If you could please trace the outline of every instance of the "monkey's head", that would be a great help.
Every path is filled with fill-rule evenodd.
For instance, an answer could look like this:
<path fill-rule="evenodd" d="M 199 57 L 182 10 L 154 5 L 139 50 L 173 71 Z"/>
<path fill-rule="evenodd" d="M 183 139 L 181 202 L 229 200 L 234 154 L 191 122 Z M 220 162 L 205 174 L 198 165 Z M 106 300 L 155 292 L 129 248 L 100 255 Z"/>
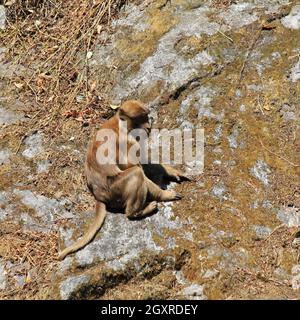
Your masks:
<path fill-rule="evenodd" d="M 118 111 L 118 115 L 121 121 L 127 121 L 127 125 L 128 129 L 140 128 L 146 130 L 148 134 L 151 127 L 151 126 L 148 115 L 149 113 L 149 109 L 143 104 L 139 101 L 135 100 L 128 100 L 122 104 Z"/>

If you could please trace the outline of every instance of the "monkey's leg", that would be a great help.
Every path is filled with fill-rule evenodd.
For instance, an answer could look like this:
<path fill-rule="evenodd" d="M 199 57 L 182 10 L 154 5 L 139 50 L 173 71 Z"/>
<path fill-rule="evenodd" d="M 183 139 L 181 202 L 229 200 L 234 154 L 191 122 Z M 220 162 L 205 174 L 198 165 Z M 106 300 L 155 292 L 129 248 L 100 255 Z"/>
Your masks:
<path fill-rule="evenodd" d="M 154 200 L 161 201 L 166 201 L 179 200 L 183 197 L 174 190 L 164 190 L 154 183 L 149 179 L 146 177 L 145 176 L 145 181 L 148 188 L 148 191 L 150 195 Z"/>
<path fill-rule="evenodd" d="M 123 201 L 125 204 L 125 213 L 128 218 L 132 218 L 141 217 L 150 213 L 156 209 L 157 205 L 155 202 L 146 205 L 148 190 L 147 186 L 145 182 L 145 177 L 143 171 L 140 167 L 133 167 L 123 171 L 118 177 L 117 181 L 113 184 L 112 188 L 116 194 L 122 196 Z"/>

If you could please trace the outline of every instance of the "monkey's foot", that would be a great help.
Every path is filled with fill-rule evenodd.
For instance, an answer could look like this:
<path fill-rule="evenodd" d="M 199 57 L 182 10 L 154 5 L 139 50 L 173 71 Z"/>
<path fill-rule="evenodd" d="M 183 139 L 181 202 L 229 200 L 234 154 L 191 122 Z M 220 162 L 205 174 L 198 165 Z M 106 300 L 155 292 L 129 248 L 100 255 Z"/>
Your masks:
<path fill-rule="evenodd" d="M 143 215 L 148 215 L 148 214 L 153 212 L 153 211 L 157 210 L 158 204 L 156 201 L 153 201 L 149 203 L 147 207 L 143 210 Z"/>
<path fill-rule="evenodd" d="M 181 195 L 174 190 L 164 190 L 162 196 L 161 200 L 164 201 L 169 201 L 178 200 L 182 199 L 182 195 Z"/>
<path fill-rule="evenodd" d="M 152 201 L 141 211 L 135 213 L 127 214 L 127 217 L 130 219 L 139 219 L 144 217 L 152 213 L 157 210 L 158 204 L 156 201 Z"/>

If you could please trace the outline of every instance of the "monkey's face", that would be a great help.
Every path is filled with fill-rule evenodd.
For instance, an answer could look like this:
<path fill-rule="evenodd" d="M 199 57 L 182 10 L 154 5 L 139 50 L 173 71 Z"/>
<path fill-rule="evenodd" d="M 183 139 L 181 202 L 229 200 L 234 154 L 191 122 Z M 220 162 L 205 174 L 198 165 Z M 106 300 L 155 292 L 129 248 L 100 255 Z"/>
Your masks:
<path fill-rule="evenodd" d="M 151 126 L 150 120 L 148 115 L 149 113 L 149 109 L 144 105 L 140 102 L 135 100 L 131 100 L 127 101 L 120 107 L 119 112 L 119 116 L 120 120 L 127 121 L 128 127 L 129 127 L 133 129 L 142 129 L 146 131 L 148 135 L 149 134 Z"/>

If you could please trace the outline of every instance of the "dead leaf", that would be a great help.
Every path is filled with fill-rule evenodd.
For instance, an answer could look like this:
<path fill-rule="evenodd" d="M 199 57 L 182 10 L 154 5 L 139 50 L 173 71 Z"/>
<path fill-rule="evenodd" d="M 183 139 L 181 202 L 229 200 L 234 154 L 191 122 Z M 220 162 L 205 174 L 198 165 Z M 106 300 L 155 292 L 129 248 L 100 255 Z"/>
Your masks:
<path fill-rule="evenodd" d="M 11 6 L 17 1 L 15 0 L 10 0 L 8 1 L 7 1 L 3 4 L 6 6 Z"/>
<path fill-rule="evenodd" d="M 266 23 L 262 25 L 262 29 L 265 30 L 271 30 L 276 28 L 277 26 L 273 23 Z"/>
<path fill-rule="evenodd" d="M 69 117 L 76 118 L 78 117 L 80 113 L 76 110 L 69 110 L 65 112 L 64 112 L 63 116 L 67 117 L 65 118 L 71 118 Z"/>
<path fill-rule="evenodd" d="M 19 89 L 23 88 L 24 84 L 25 83 L 14 83 L 15 86 Z"/>
<path fill-rule="evenodd" d="M 114 110 L 118 109 L 120 107 L 118 105 L 114 105 L 110 104 L 110 107 Z"/>

